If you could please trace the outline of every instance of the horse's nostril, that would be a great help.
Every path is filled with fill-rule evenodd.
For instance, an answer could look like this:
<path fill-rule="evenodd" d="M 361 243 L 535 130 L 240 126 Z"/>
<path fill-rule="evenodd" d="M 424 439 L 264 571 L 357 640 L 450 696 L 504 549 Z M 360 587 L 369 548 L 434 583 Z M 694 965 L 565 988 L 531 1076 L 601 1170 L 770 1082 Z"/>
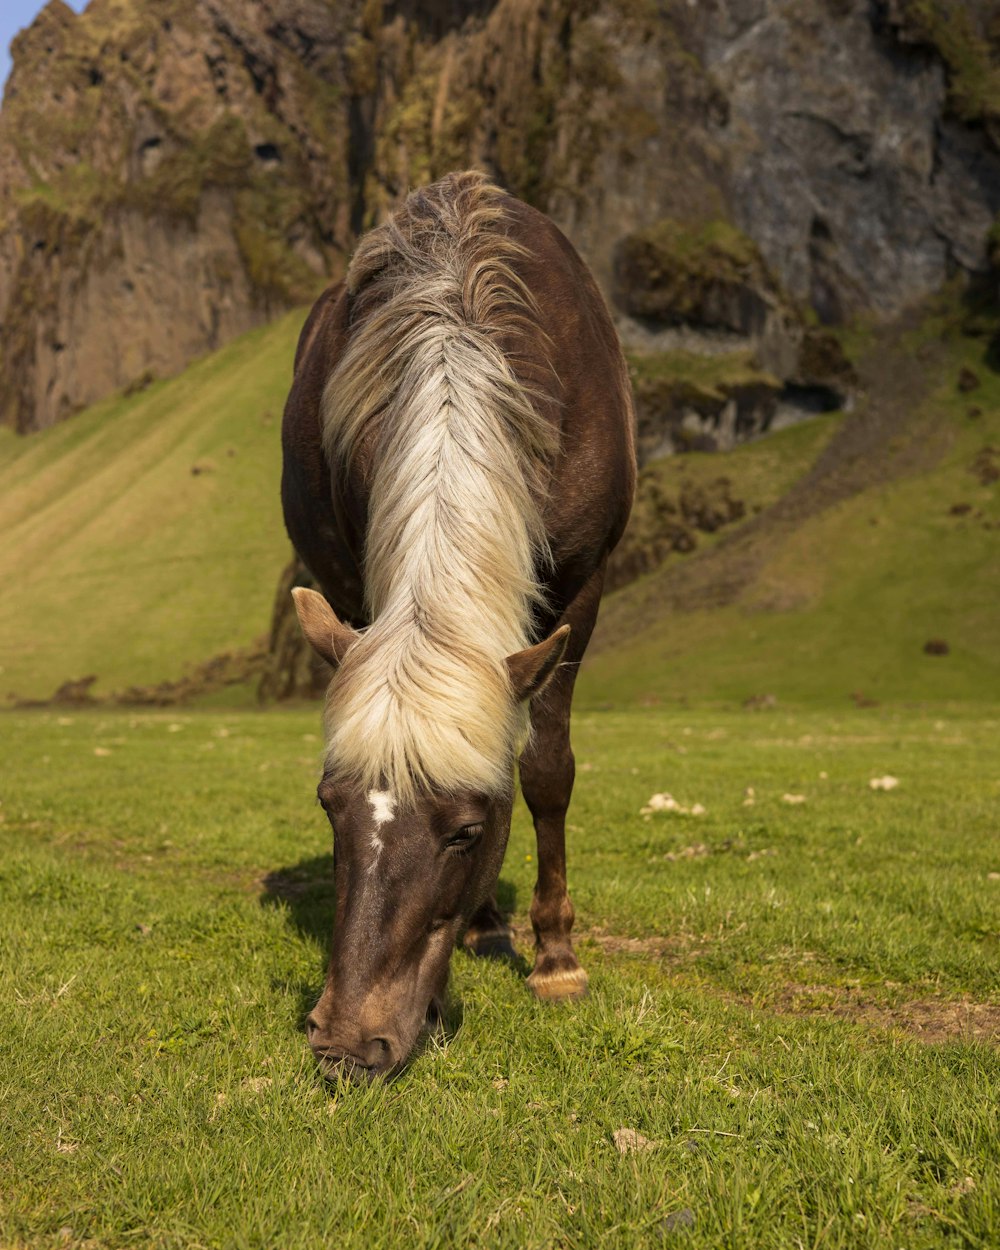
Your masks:
<path fill-rule="evenodd" d="M 328 1080 L 335 1081 L 343 1078 L 355 1083 L 369 1082 L 378 1075 L 378 1069 L 361 1061 L 357 1056 L 333 1050 L 320 1051 L 316 1052 L 322 1075 Z"/>
<path fill-rule="evenodd" d="M 307 1034 L 307 1038 L 311 1041 L 315 1035 L 319 1028 L 318 1023 L 314 1016 L 310 1015 L 306 1020 L 305 1025 Z"/>

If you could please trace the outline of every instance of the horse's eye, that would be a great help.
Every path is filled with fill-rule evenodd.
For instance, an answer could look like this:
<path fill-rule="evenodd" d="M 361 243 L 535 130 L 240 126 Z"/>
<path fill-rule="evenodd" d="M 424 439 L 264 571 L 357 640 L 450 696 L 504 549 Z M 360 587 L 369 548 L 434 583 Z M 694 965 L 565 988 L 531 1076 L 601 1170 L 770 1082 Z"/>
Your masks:
<path fill-rule="evenodd" d="M 478 841 L 483 831 L 483 826 L 477 823 L 462 827 L 451 837 L 446 841 L 446 848 L 460 852 L 468 851 Z"/>

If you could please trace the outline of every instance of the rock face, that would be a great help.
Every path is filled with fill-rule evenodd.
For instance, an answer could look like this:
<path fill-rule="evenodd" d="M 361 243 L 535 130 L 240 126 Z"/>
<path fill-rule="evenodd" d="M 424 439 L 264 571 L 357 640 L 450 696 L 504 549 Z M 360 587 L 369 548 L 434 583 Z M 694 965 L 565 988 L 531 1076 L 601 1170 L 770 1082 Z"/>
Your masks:
<path fill-rule="evenodd" d="M 835 324 L 859 309 L 889 314 L 935 289 L 954 271 L 983 271 L 985 237 L 1000 203 L 1000 130 L 995 124 L 1000 98 L 1000 76 L 986 40 L 988 10 L 994 11 L 992 35 L 997 39 L 995 5 L 914 0 L 869 5 L 837 0 L 806 0 L 797 4 L 753 0 L 716 0 L 702 27 L 704 63 L 729 101 L 729 120 L 718 136 L 729 162 L 728 193 L 735 223 L 751 234 L 791 295 L 810 304 L 822 321 Z M 957 67 L 979 58 L 994 87 L 983 86 L 980 100 L 949 95 L 949 60 Z"/>
<path fill-rule="evenodd" d="M 741 337 L 740 350 L 784 352 L 756 363 L 786 384 L 800 371 L 801 308 L 832 324 L 859 310 L 890 314 L 960 272 L 986 269 L 986 234 L 1000 209 L 998 25 L 992 0 L 660 0 L 132 0 L 92 0 L 83 16 L 54 0 L 17 40 L 0 123 L 0 418 L 27 432 L 151 373 L 163 375 L 290 304 L 301 302 L 341 269 L 356 232 L 381 218 L 409 188 L 461 165 L 480 164 L 509 189 L 554 215 L 619 302 L 625 341 L 644 351 L 643 335 L 688 324 L 683 300 L 652 310 L 621 276 L 630 267 L 624 242 L 667 220 L 688 231 L 710 222 L 737 227 L 753 242 L 769 277 L 736 296 L 724 284 L 702 302 L 700 331 Z M 788 323 L 781 333 L 761 333 L 760 316 Z"/>

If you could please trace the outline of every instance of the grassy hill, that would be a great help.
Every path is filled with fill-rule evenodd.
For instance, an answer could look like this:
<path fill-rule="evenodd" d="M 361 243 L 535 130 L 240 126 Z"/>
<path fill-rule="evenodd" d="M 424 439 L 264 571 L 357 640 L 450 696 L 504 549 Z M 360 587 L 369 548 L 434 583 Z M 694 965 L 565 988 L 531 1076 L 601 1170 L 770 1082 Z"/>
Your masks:
<path fill-rule="evenodd" d="M 250 642 L 267 630 L 277 578 L 290 552 L 279 509 L 280 419 L 302 316 L 299 312 L 244 337 L 169 381 L 156 383 L 140 394 L 112 399 L 56 427 L 24 439 L 0 429 L 0 692 L 36 697 L 46 695 L 65 679 L 97 674 L 97 691 L 180 676 L 186 664 Z"/>
<path fill-rule="evenodd" d="M 580 686 L 583 704 L 674 699 L 733 702 L 770 694 L 783 701 L 978 699 L 1000 691 L 1000 491 L 995 476 L 1000 450 L 1000 378 L 984 365 L 982 342 L 949 334 L 929 318 L 918 329 L 881 339 L 868 356 L 864 395 L 855 414 L 825 416 L 725 454 L 694 454 L 655 462 L 644 471 L 633 527 L 638 536 L 655 524 L 655 502 L 727 477 L 729 492 L 745 504 L 745 520 L 700 538 L 692 555 L 672 555 L 654 571 L 608 598 Z M 278 574 L 289 553 L 278 498 L 280 416 L 301 312 L 254 333 L 141 394 L 114 399 L 27 440 L 0 429 L 0 693 L 44 697 L 67 679 L 97 674 L 97 692 L 179 677 L 187 666 L 257 639 L 267 628 Z M 966 393 L 956 385 L 962 368 L 973 369 L 980 385 Z M 948 655 L 925 655 L 928 640 L 946 641 Z"/>
<path fill-rule="evenodd" d="M 876 343 L 865 366 L 867 390 L 854 414 L 829 418 L 807 424 L 720 456 L 677 457 L 656 467 L 668 492 L 691 474 L 724 471 L 740 492 L 769 506 L 689 557 L 673 557 L 657 570 L 606 601 L 583 688 L 587 700 L 623 702 L 667 699 L 740 701 L 768 695 L 791 702 L 949 699 L 994 699 L 1000 688 L 1000 379 L 985 364 L 983 342 L 945 333 L 931 320 L 918 330 Z M 944 641 L 949 649 L 943 656 L 924 653 L 925 643 Z M 958 386 L 964 368 L 979 382 L 968 393 Z"/>

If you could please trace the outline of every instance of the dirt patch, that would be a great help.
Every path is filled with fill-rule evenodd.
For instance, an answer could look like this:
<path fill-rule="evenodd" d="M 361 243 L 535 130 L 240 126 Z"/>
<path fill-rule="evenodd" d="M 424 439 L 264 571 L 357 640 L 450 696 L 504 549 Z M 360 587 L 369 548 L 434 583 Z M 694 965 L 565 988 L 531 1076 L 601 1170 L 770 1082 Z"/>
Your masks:
<path fill-rule="evenodd" d="M 697 957 L 701 948 L 695 946 L 693 938 L 684 935 L 637 937 L 609 933 L 599 926 L 584 930 L 574 930 L 574 941 L 582 950 L 588 946 L 596 946 L 603 954 L 620 955 L 651 956 L 662 962 L 678 964 L 689 962 Z M 510 922 L 515 945 L 521 953 L 529 953 L 534 947 L 534 936 L 530 926 L 525 920 L 517 919 Z"/>
<path fill-rule="evenodd" d="M 762 1002 L 717 990 L 720 997 L 746 1008 L 755 1006 L 778 1015 L 792 1015 L 799 1017 L 835 1015 L 839 1018 L 876 1029 L 898 1029 L 927 1044 L 955 1041 L 977 1041 L 1000 1047 L 1000 1003 L 981 1003 L 966 995 L 956 998 L 934 997 L 887 1002 L 874 999 L 870 990 L 853 987 L 788 983 Z M 574 934 L 581 947 L 591 943 L 610 956 L 646 956 L 677 966 L 695 961 L 704 949 L 695 940 L 681 936 L 636 938 L 608 933 L 597 927 Z M 515 940 L 522 950 L 529 950 L 533 939 L 528 926 L 515 925 Z M 699 981 L 699 990 L 711 993 L 711 988 Z"/>
<path fill-rule="evenodd" d="M 14 692 L 8 696 L 15 708 L 123 706 L 142 706 L 167 707 L 185 703 L 194 698 L 258 679 L 264 671 L 267 661 L 266 639 L 261 640 L 247 648 L 224 652 L 189 668 L 188 672 L 180 679 L 145 685 L 137 685 L 103 694 L 94 694 L 92 689 L 98 679 L 96 675 L 66 681 L 48 698 L 37 699 L 21 698 Z"/>
<path fill-rule="evenodd" d="M 812 1015 L 833 1015 L 857 1023 L 877 1028 L 894 1028 L 904 1031 L 929 1044 L 956 1040 L 984 1042 L 1000 1046 L 1000 1004 L 980 1003 L 968 996 L 952 999 L 937 997 L 884 1003 L 872 999 L 870 992 L 850 987 L 808 986 L 788 984 L 767 1005 L 779 1014 Z M 748 1005 L 750 999 L 739 999 Z"/>
<path fill-rule="evenodd" d="M 761 1000 L 713 988 L 700 979 L 696 988 L 745 1009 L 756 1008 L 780 1016 L 810 1017 L 831 1016 L 876 1029 L 897 1029 L 927 1044 L 970 1040 L 1000 1047 L 1000 1003 L 981 1003 L 966 995 L 957 998 L 935 997 L 906 999 L 897 995 L 892 1002 L 875 1000 L 870 989 L 848 986 L 810 985 L 788 982 Z M 601 926 L 574 931 L 574 939 L 585 963 L 587 947 L 595 947 L 608 957 L 647 958 L 677 968 L 691 967 L 707 950 L 706 940 L 694 934 L 655 935 L 640 937 L 609 933 Z M 329 856 L 294 869 L 277 871 L 255 881 L 272 898 L 284 899 L 292 909 L 325 896 L 329 901 L 332 919 L 334 881 Z M 520 955 L 529 957 L 534 945 L 533 932 L 525 916 L 510 919 L 513 942 Z M 327 916 L 314 935 L 327 941 Z"/>

